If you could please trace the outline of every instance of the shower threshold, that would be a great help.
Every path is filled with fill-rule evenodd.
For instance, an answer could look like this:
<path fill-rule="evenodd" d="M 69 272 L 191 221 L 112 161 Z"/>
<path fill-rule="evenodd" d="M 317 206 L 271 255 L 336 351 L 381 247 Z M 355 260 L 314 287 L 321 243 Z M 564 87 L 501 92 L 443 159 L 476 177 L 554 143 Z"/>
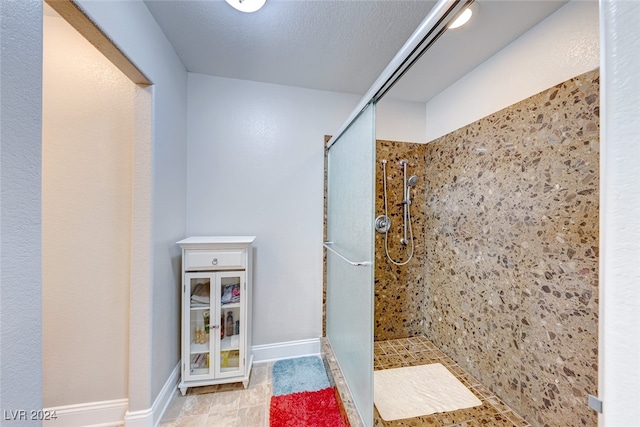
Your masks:
<path fill-rule="evenodd" d="M 374 370 L 390 369 L 435 363 L 441 363 L 459 380 L 482 401 L 482 405 L 470 408 L 418 417 L 393 421 L 384 421 L 378 412 L 374 407 L 374 427 L 427 426 L 447 427 L 452 426 L 506 426 L 529 427 L 529 424 L 489 390 L 461 368 L 450 358 L 436 347 L 433 343 L 423 336 L 374 342 Z"/>

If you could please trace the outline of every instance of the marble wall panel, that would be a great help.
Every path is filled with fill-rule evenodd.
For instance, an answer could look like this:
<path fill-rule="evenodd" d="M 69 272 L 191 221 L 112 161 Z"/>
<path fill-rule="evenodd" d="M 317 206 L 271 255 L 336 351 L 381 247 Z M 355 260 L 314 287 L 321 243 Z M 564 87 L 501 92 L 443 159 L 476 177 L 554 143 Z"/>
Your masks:
<path fill-rule="evenodd" d="M 597 415 L 587 407 L 588 394 L 597 394 L 599 148 L 599 74 L 597 70 L 570 80 L 425 145 L 424 225 L 426 241 L 423 308 L 426 336 L 535 426 L 597 426 Z"/>
<path fill-rule="evenodd" d="M 378 140 L 376 144 L 376 216 L 384 214 L 383 160 L 386 160 L 387 186 L 387 213 L 391 220 L 391 227 L 386 237 L 386 244 L 384 234 L 375 233 L 375 257 L 374 340 L 382 340 L 404 338 L 421 335 L 424 328 L 422 309 L 425 303 L 424 296 L 424 255 L 425 251 L 424 226 L 425 182 L 424 144 L 409 143 Z M 404 198 L 403 169 L 400 163 L 402 159 L 407 160 L 407 178 L 414 174 L 419 177 L 417 184 L 410 190 L 412 202 L 410 209 L 413 237 L 413 255 L 406 265 L 395 265 L 387 256 L 387 250 L 392 260 L 401 263 L 407 262 L 411 253 L 411 244 L 404 245 L 399 242 L 404 235 L 402 202 Z M 410 240 L 409 230 L 406 238 Z"/>

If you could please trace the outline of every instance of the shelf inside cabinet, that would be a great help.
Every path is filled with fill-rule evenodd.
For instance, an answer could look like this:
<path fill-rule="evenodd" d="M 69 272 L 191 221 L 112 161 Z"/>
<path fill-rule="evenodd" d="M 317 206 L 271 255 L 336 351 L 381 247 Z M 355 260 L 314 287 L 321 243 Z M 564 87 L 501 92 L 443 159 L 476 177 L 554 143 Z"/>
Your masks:
<path fill-rule="evenodd" d="M 223 304 L 220 306 L 224 309 L 229 309 L 240 308 L 240 303 L 229 303 L 227 304 Z"/>
<path fill-rule="evenodd" d="M 190 353 L 193 354 L 204 353 L 208 353 L 210 352 L 209 343 L 201 344 L 199 344 L 192 342 L 190 346 Z"/>
<path fill-rule="evenodd" d="M 206 310 L 210 309 L 210 307 L 207 303 L 207 305 L 196 305 L 192 304 L 190 307 L 190 309 L 194 311 L 197 310 Z"/>
<path fill-rule="evenodd" d="M 220 351 L 224 351 L 237 350 L 240 348 L 240 335 L 234 335 L 227 337 L 225 336 L 220 342 Z"/>

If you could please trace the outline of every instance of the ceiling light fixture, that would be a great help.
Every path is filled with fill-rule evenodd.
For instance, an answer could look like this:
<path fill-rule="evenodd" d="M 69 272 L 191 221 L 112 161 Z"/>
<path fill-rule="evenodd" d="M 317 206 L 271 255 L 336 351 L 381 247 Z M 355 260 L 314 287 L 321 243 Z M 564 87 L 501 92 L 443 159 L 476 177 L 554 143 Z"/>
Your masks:
<path fill-rule="evenodd" d="M 470 20 L 472 16 L 477 14 L 479 7 L 477 2 L 473 2 L 471 5 L 464 9 L 464 11 L 447 27 L 450 29 L 454 29 L 462 26 L 466 24 Z"/>
<path fill-rule="evenodd" d="M 226 0 L 227 3 L 239 11 L 249 13 L 254 12 L 260 9 L 265 4 L 266 0 Z"/>

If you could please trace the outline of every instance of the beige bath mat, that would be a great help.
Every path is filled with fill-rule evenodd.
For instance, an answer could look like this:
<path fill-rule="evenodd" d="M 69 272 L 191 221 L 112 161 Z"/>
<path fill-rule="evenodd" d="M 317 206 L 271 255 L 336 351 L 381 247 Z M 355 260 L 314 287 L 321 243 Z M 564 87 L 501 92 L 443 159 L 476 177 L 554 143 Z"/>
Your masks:
<path fill-rule="evenodd" d="M 386 421 L 417 417 L 442 412 L 446 412 L 481 405 L 481 401 L 440 363 L 374 371 L 374 402 L 382 418 Z"/>

